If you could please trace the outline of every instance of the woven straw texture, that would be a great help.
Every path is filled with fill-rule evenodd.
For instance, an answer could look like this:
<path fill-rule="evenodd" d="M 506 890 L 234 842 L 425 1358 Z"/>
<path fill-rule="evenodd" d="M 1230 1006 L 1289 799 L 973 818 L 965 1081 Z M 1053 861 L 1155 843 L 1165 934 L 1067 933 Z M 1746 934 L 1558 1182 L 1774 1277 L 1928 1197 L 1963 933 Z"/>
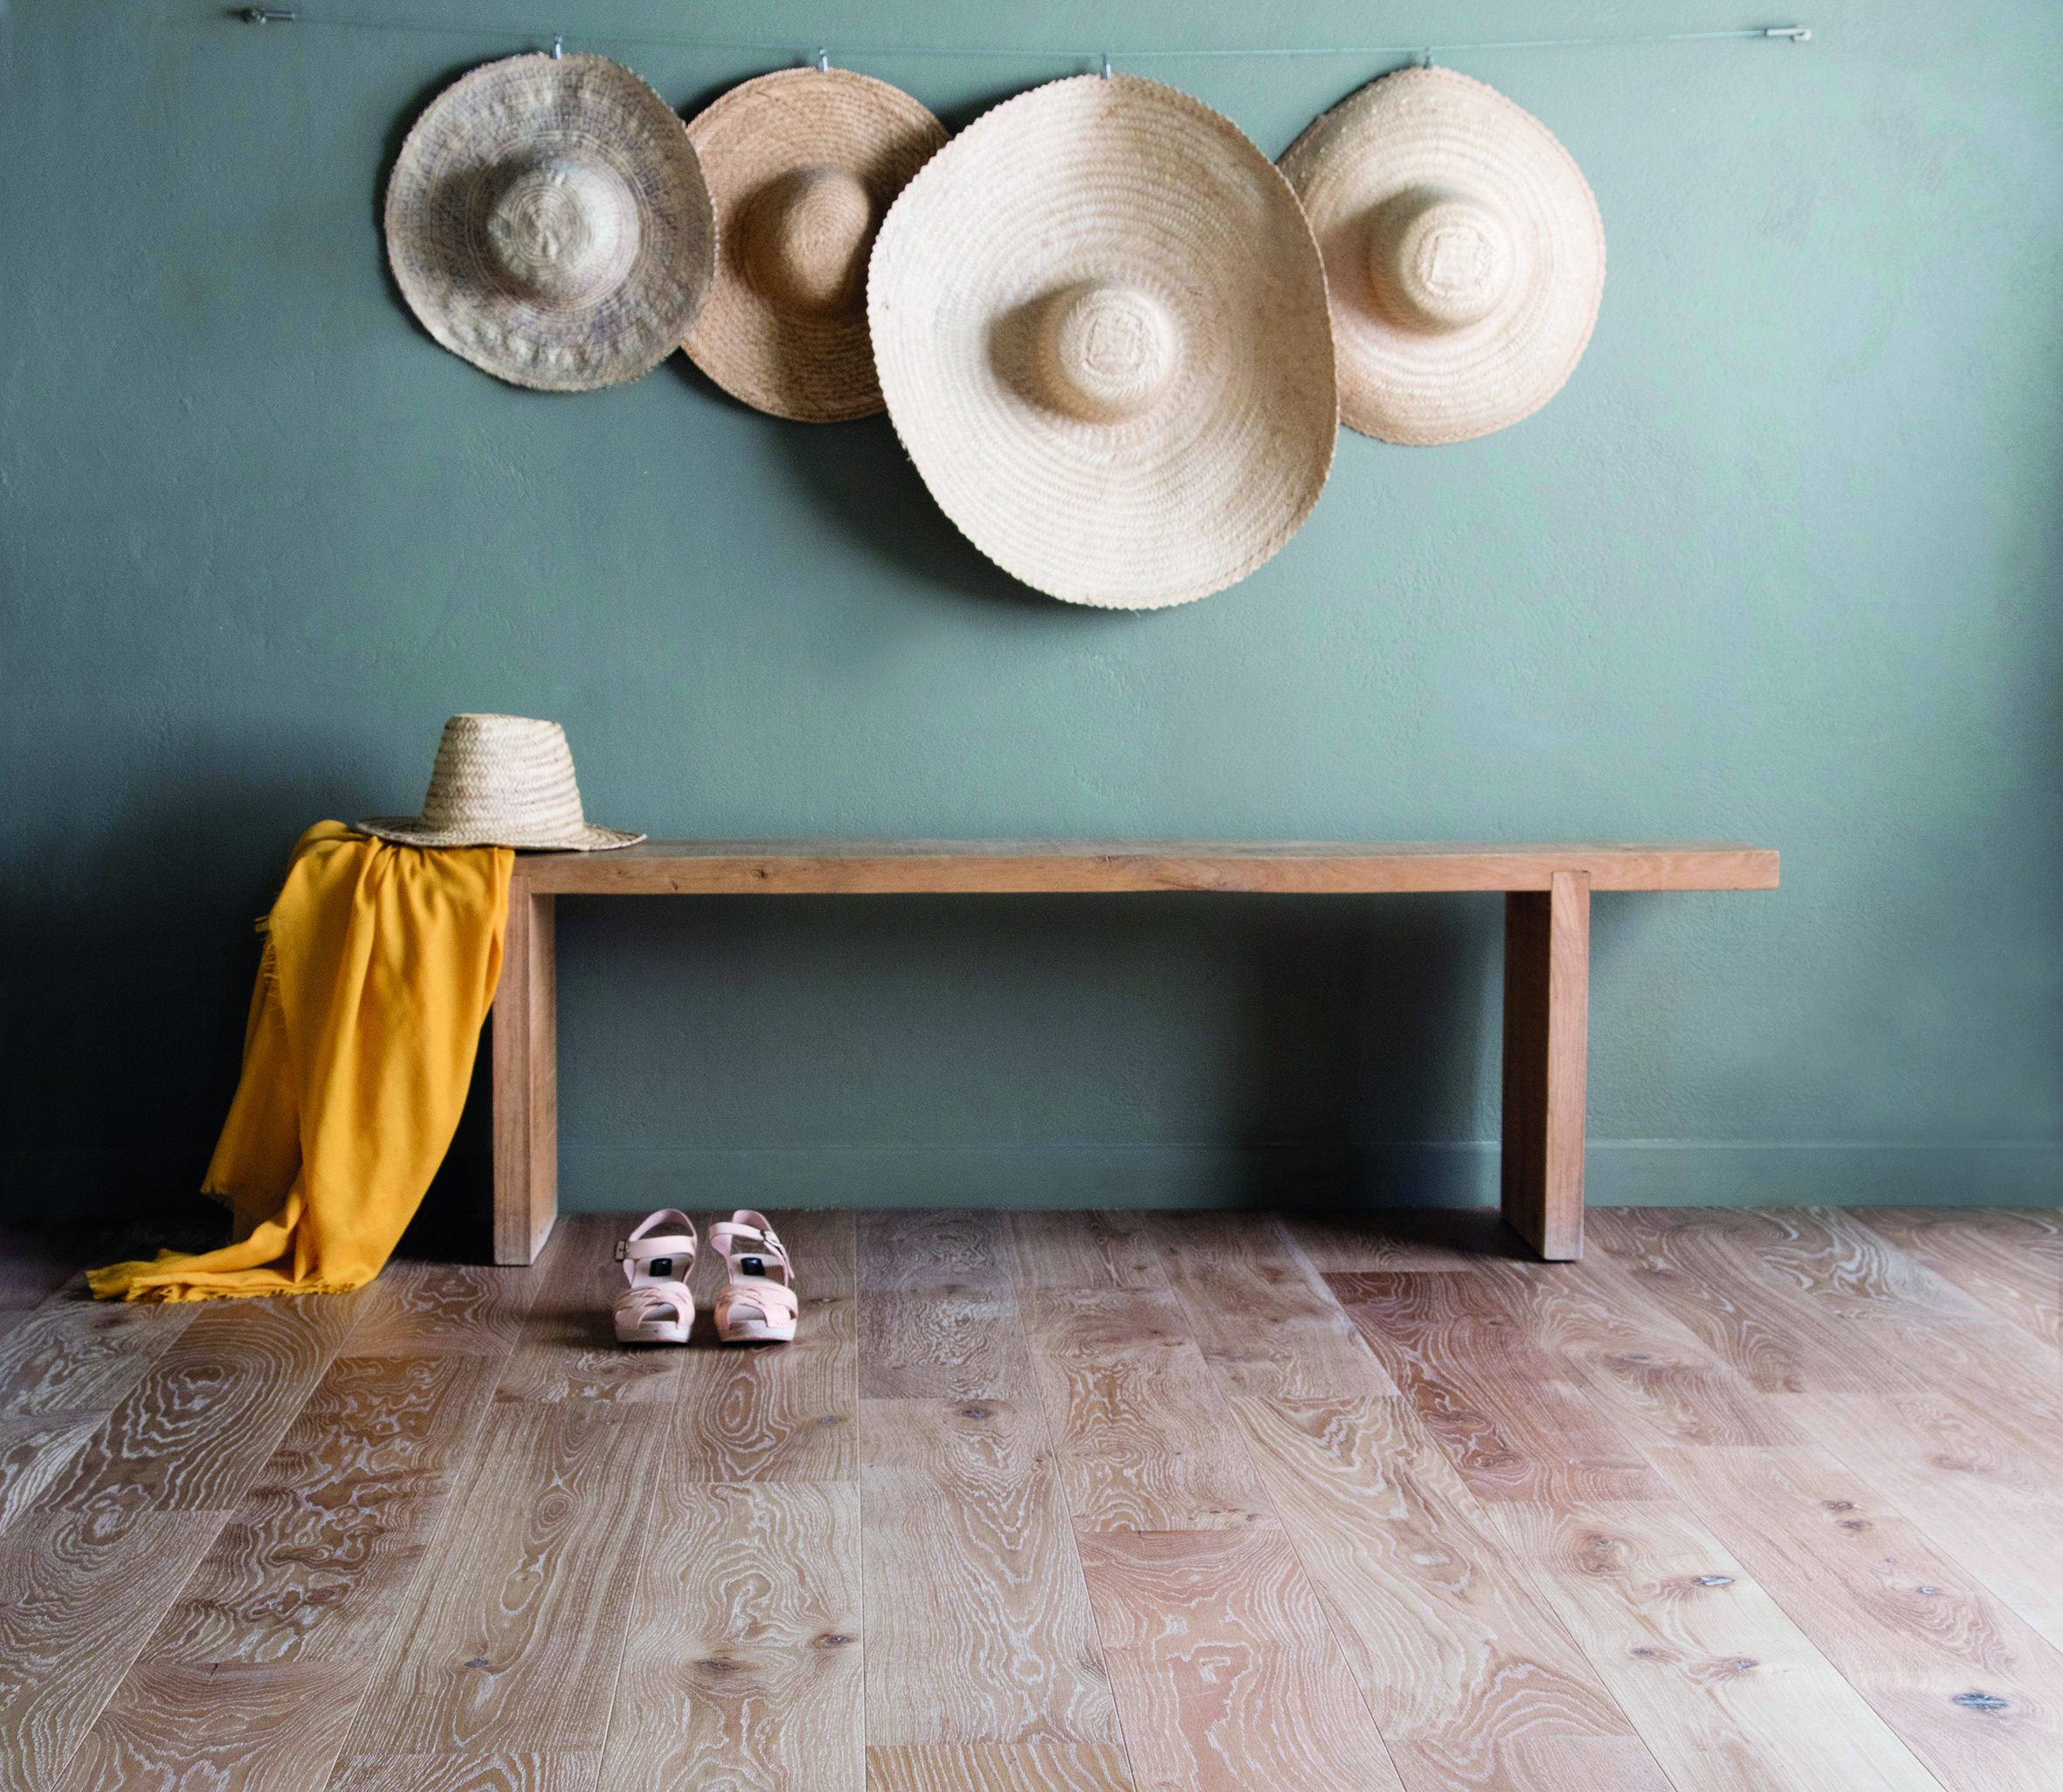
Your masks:
<path fill-rule="evenodd" d="M 586 823 L 570 753 L 561 725 L 546 720 L 493 714 L 461 714 L 445 723 L 420 817 L 376 817 L 355 824 L 362 831 L 403 844 L 431 847 L 491 844 L 516 848 L 592 851 L 632 845 L 645 837 Z"/>
<path fill-rule="evenodd" d="M 590 390 L 639 377 L 679 344 L 707 298 L 714 278 L 716 232 L 708 193 L 683 123 L 632 72 L 597 55 L 523 55 L 475 69 L 436 98 L 407 136 L 388 186 L 384 226 L 393 272 L 411 308 L 438 342 L 495 376 L 521 385 L 558 390 Z"/>
<path fill-rule="evenodd" d="M 747 81 L 721 96 L 687 126 L 714 203 L 721 245 L 714 287 L 685 344 L 689 357 L 724 390 L 759 410 L 800 422 L 836 422 L 876 414 L 884 409 L 867 328 L 864 293 L 867 261 L 882 217 L 909 180 L 946 141 L 945 129 L 924 106 L 890 84 L 845 71 L 786 70 Z"/>
<path fill-rule="evenodd" d="M 1322 269 L 1310 231 L 1286 182 L 1232 122 L 1175 89 L 1135 78 L 1089 76 L 1043 86 L 996 107 L 949 142 L 908 185 L 883 224 L 868 274 L 868 312 L 882 389 L 900 437 L 942 509 L 983 552 L 1023 582 L 1074 603 L 1144 610 L 1190 601 L 1233 584 L 1273 556 L 1299 527 L 1324 486 L 1338 431 L 1332 347 Z"/>
<path fill-rule="evenodd" d="M 1314 121 L 1284 155 L 1280 166 L 1302 200 L 1322 252 L 1332 296 L 1342 422 L 1365 434 L 1410 445 L 1453 443 L 1493 432 L 1530 416 L 1560 390 L 1584 352 L 1597 314 L 1606 265 L 1603 228 L 1593 195 L 1574 160 L 1542 122 L 1488 86 L 1447 69 L 1409 69 L 1370 84 Z"/>

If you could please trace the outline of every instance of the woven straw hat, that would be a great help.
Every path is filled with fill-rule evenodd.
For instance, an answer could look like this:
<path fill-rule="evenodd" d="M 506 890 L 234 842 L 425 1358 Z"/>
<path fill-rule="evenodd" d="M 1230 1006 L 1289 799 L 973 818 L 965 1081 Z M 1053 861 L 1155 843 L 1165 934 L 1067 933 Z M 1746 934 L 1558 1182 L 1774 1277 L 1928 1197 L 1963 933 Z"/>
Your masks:
<path fill-rule="evenodd" d="M 923 105 L 888 83 L 842 70 L 799 69 L 767 74 L 731 89 L 693 119 L 687 128 L 710 188 L 722 245 L 713 293 L 685 342 L 688 356 L 723 389 L 757 409 L 801 422 L 835 422 L 876 414 L 884 409 L 867 330 L 864 291 L 867 260 L 880 220 L 905 184 L 946 141 L 944 128 Z"/>
<path fill-rule="evenodd" d="M 1445 68 L 1409 69 L 1370 84 L 1316 120 L 1282 157 L 1281 167 L 1301 199 L 1322 250 L 1332 297 L 1342 422 L 1362 432 L 1405 445 L 1447 444 L 1485 435 L 1528 417 L 1561 389 L 1587 346 L 1599 307 L 1606 256 L 1596 200 L 1573 158 L 1540 121 L 1490 87 Z"/>
<path fill-rule="evenodd" d="M 412 309 L 438 342 L 489 372 L 517 384 L 557 390 L 589 390 L 644 375 L 677 346 L 705 300 L 713 280 L 716 232 L 707 190 L 682 122 L 631 71 L 597 55 L 531 55 L 502 59 L 469 72 L 434 100 L 406 138 L 388 186 L 384 229 L 396 279 Z"/>
<path fill-rule="evenodd" d="M 430 847 L 493 844 L 514 848 L 586 851 L 605 850 L 634 844 L 646 837 L 586 823 L 563 728 L 551 721 L 495 714 L 460 714 L 445 723 L 420 817 L 379 817 L 355 824 L 362 831 L 402 844 Z"/>
<path fill-rule="evenodd" d="M 1136 78 L 1086 76 L 1038 87 L 990 111 L 941 150 L 907 187 L 884 224 L 869 267 L 868 310 L 881 386 L 900 439 L 945 513 L 988 555 L 1020 581 L 1070 602 L 1115 608 L 1156 608 L 1199 598 L 1244 578 L 1285 545 L 1316 501 L 1328 472 L 1338 429 L 1323 268 L 1288 184 L 1232 122 L 1175 89 Z"/>

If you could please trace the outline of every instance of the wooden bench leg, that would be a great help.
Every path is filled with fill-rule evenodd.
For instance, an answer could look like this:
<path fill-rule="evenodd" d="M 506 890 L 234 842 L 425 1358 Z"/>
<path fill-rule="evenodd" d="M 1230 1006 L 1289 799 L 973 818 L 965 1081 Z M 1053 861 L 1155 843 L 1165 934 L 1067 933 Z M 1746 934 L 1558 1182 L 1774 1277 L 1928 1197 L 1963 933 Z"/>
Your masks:
<path fill-rule="evenodd" d="M 1504 1219 L 1547 1260 L 1577 1260 L 1582 1256 L 1585 1123 L 1590 883 L 1589 873 L 1554 872 L 1550 890 L 1507 893 L 1501 1196 Z"/>
<path fill-rule="evenodd" d="M 512 882 L 500 978 L 493 1010 L 494 1260 L 500 1265 L 528 1265 L 535 1261 L 556 1218 L 555 1004 L 555 899 Z"/>

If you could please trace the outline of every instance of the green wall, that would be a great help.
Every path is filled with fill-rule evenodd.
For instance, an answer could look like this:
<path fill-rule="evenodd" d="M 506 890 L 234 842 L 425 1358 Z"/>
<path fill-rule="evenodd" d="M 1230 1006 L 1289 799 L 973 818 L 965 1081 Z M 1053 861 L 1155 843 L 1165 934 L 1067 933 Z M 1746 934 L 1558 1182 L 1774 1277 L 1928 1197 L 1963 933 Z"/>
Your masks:
<path fill-rule="evenodd" d="M 1011 586 L 941 519 L 882 421 L 811 429 L 743 410 L 676 360 L 634 386 L 568 397 L 504 387 L 431 344 L 386 283 L 376 217 L 385 166 L 416 111 L 462 69 L 541 42 L 480 23 L 550 11 L 508 0 L 306 1 L 310 16 L 415 13 L 461 27 L 443 33 L 244 25 L 191 0 L 0 0 L 0 721 L 5 727 L 6 1167 L 13 1207 L 149 1206 L 192 1186 L 232 1086 L 259 913 L 302 825 L 415 807 L 446 713 L 493 708 L 563 720 L 594 817 L 665 835 L 1743 837 L 1783 850 L 1779 893 L 1599 898 L 1591 1016 L 1595 1199 L 2053 1201 L 2063 1179 L 2063 819 L 2058 796 L 2063 407 L 2063 9 L 2036 0 L 1925 7 L 1907 0 L 1812 0 L 1817 40 L 1450 54 L 1549 122 L 1589 174 L 1607 224 L 1611 270 L 1596 339 L 1563 395 L 1511 431 L 1440 451 L 1344 438 L 1328 491 L 1301 534 L 1244 586 L 1165 614 L 1087 613 Z M 1497 899 L 1287 900 L 1169 897 L 562 905 L 563 1182 L 568 1203 L 1226 1202 L 1298 1187 L 1311 1198 L 1478 1200 L 1491 1188 L 1497 1103 Z M 1770 22 L 1722 3 L 1320 3 L 1270 12 L 1227 0 L 923 6 L 573 0 L 568 43 L 623 57 L 684 111 L 790 55 L 608 40 L 599 33 L 1096 48 L 1199 94 L 1278 155 L 1312 114 L 1400 58 L 1128 62 L 1124 46 L 1387 42 L 1698 29 Z M 1007 93 L 1085 63 L 850 56 L 961 124 Z"/>

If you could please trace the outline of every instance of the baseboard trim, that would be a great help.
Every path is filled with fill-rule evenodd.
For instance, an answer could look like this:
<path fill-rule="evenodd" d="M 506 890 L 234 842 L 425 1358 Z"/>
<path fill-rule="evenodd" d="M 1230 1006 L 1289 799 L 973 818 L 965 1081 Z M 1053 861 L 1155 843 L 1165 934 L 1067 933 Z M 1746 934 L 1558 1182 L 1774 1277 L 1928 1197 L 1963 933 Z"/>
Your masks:
<path fill-rule="evenodd" d="M 1466 1207 L 1497 1203 L 1499 1148 L 1494 1141 L 1354 1147 L 1171 1145 L 934 1146 L 693 1149 L 562 1147 L 561 1203 L 569 1210 L 600 1210 L 659 1204 L 831 1207 L 1217 1208 L 1347 1201 L 1370 1205 Z M 1987 1141 L 1934 1145 L 1836 1141 L 1777 1144 L 1635 1140 L 1593 1141 L 1586 1156 L 1587 1204 L 1677 1206 L 1852 1205 L 2043 1206 L 2063 1204 L 2063 1141 Z"/>
<path fill-rule="evenodd" d="M 1497 1202 L 1498 1146 L 1492 1141 L 1355 1147 L 1176 1145 L 928 1146 L 735 1148 L 562 1147 L 561 1201 L 569 1212 L 685 1204 L 693 1207 L 1231 1208 L 1272 1205 L 1481 1207 Z M 1719 1206 L 1872 1205 L 2044 1207 L 2063 1205 L 2063 1141 L 1977 1141 L 1951 1144 L 1757 1143 L 1630 1140 L 1592 1141 L 1585 1162 L 1589 1205 Z M 190 1151 L 0 1151 L 0 1223 L 146 1217 L 191 1202 L 202 1166 Z M 445 1193 L 486 1180 L 484 1154 L 463 1152 L 445 1169 Z"/>

